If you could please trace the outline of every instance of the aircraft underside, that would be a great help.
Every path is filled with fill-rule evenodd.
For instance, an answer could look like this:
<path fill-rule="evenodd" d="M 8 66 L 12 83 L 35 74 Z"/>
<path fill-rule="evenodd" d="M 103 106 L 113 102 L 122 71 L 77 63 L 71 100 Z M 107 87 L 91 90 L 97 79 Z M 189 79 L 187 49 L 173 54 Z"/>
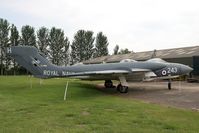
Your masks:
<path fill-rule="evenodd" d="M 105 88 L 117 88 L 115 89 L 121 93 L 127 93 L 128 91 L 128 83 L 126 82 L 134 82 L 145 81 L 149 81 L 157 79 L 169 79 L 168 82 L 168 88 L 170 91 L 171 87 L 171 78 L 175 78 L 180 76 L 164 77 L 159 78 L 157 77 L 153 78 L 149 78 L 148 76 L 147 80 L 144 74 L 137 73 L 133 73 L 135 74 L 118 75 L 108 75 L 104 76 L 106 75 L 84 76 L 80 76 L 74 77 L 72 78 L 76 78 L 84 80 L 92 80 L 90 81 L 99 80 L 105 80 L 104 84 Z M 116 86 L 114 86 L 112 80 L 116 80 L 120 83 Z"/>
<path fill-rule="evenodd" d="M 84 80 L 92 80 L 90 81 L 94 80 L 92 81 L 97 80 L 119 80 L 119 77 L 121 76 L 125 77 L 126 81 L 128 82 L 132 82 L 143 81 L 144 75 L 142 74 L 128 74 L 124 75 L 101 75 L 89 76 L 77 76 L 72 78 L 76 78 Z"/>

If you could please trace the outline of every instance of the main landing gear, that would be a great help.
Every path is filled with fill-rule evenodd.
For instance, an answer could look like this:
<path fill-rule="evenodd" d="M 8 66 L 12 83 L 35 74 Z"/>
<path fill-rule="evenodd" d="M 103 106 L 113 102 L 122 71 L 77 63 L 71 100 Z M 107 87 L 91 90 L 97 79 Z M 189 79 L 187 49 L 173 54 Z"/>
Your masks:
<path fill-rule="evenodd" d="M 110 80 L 106 80 L 104 84 L 105 88 L 114 88 L 116 86 L 113 86 L 113 82 Z"/>
<path fill-rule="evenodd" d="M 128 86 L 123 86 L 120 84 L 118 84 L 117 88 L 117 92 L 118 91 L 121 93 L 127 93 L 128 91 Z"/>
<path fill-rule="evenodd" d="M 119 77 L 120 83 L 119 85 L 118 83 L 116 90 L 117 88 L 117 92 L 118 91 L 121 93 L 127 93 L 128 91 L 128 85 L 126 81 L 125 77 Z M 114 86 L 112 81 L 110 80 L 106 80 L 104 84 L 105 87 L 108 88 L 115 88 L 115 86 Z"/>

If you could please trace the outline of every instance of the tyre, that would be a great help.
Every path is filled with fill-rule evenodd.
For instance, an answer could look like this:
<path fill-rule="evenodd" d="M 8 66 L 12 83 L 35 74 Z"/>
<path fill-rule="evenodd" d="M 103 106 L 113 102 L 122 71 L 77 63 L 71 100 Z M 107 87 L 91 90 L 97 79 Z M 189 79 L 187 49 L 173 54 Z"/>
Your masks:
<path fill-rule="evenodd" d="M 171 90 L 171 83 L 168 83 L 168 89 Z"/>
<path fill-rule="evenodd" d="M 104 84 L 105 87 L 108 88 L 112 88 L 113 86 L 113 84 L 111 80 L 106 80 Z"/>

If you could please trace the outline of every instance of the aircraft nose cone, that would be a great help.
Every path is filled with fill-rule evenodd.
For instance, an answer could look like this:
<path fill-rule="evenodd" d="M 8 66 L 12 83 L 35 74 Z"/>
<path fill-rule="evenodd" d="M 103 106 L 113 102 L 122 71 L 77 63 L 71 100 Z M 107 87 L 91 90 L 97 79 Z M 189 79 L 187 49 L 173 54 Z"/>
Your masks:
<path fill-rule="evenodd" d="M 185 74 L 189 73 L 194 69 L 186 65 L 184 65 L 181 67 L 182 69 L 183 74 Z"/>

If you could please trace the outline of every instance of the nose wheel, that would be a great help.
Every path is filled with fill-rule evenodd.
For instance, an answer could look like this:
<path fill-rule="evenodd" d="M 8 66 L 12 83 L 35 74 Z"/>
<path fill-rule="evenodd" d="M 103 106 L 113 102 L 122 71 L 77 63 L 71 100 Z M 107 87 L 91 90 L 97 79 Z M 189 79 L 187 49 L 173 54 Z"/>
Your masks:
<path fill-rule="evenodd" d="M 168 82 L 168 89 L 171 90 L 171 82 Z"/>
<path fill-rule="evenodd" d="M 168 84 L 168 88 L 170 91 L 172 87 L 171 86 L 171 79 L 169 79 Z"/>

